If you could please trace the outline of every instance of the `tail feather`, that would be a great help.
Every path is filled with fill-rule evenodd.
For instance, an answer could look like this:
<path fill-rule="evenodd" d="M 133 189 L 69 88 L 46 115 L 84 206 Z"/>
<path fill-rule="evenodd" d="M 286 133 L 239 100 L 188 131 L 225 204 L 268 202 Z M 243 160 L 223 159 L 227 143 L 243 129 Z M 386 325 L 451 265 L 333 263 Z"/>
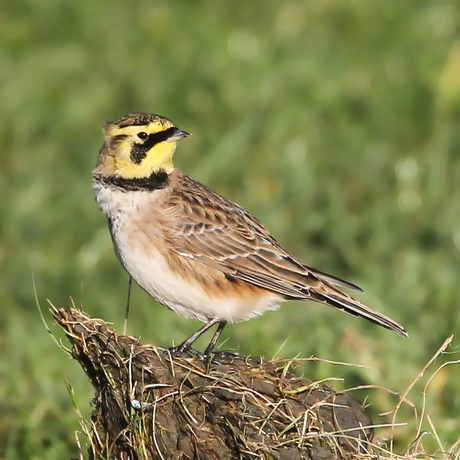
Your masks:
<path fill-rule="evenodd" d="M 342 287 L 362 293 L 364 293 L 364 290 L 358 286 L 342 279 L 328 274 L 312 268 L 305 265 L 305 268 L 311 273 L 324 281 L 324 280 L 333 285 Z"/>
<path fill-rule="evenodd" d="M 334 293 L 324 292 L 322 293 L 310 291 L 311 299 L 342 310 L 350 314 L 358 317 L 362 317 L 376 324 L 393 331 L 403 337 L 409 337 L 404 327 L 382 314 L 366 306 L 360 302 L 337 290 L 337 295 Z"/>

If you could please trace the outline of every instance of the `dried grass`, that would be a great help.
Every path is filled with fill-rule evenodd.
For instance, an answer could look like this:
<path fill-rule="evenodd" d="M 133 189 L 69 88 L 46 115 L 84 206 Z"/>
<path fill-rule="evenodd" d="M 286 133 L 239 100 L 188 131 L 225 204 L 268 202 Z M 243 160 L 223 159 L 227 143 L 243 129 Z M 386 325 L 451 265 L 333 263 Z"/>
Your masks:
<path fill-rule="evenodd" d="M 172 358 L 167 350 L 150 345 L 142 345 L 133 337 L 118 336 L 103 320 L 91 318 L 77 308 L 57 309 L 53 307 L 52 312 L 55 320 L 65 331 L 71 343 L 73 357 L 78 360 L 94 385 L 96 394 L 91 422 L 80 420 L 90 443 L 88 450 L 90 459 L 281 459 L 370 459 L 423 459 L 434 458 L 423 450 L 421 424 L 425 418 L 431 423 L 423 405 L 415 440 L 402 456 L 393 452 L 397 416 L 402 404 L 411 404 L 408 394 L 453 339 L 448 339 L 402 395 L 392 413 L 391 434 L 387 449 L 381 442 L 372 441 L 374 430 L 383 426 L 374 426 L 361 405 L 347 394 L 352 391 L 336 392 L 324 382 L 306 382 L 292 371 L 306 360 L 276 360 L 265 362 L 261 359 L 247 358 L 223 352 L 215 355 L 213 361 L 208 363 L 186 356 Z M 460 440 L 445 453 L 438 437 L 439 445 L 445 459 L 460 460 Z M 425 394 L 431 380 L 443 367 L 460 362 L 452 361 L 441 365 L 425 386 Z"/>

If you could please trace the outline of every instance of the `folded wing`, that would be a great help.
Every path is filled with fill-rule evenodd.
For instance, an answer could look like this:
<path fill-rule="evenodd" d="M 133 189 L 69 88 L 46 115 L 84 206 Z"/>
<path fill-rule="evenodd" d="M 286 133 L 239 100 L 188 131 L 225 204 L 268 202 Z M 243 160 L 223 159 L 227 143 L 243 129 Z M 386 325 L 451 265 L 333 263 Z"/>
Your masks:
<path fill-rule="evenodd" d="M 396 332 L 402 336 L 407 336 L 405 329 L 389 318 L 373 310 L 336 288 L 338 286 L 362 292 L 358 286 L 309 267 L 286 252 L 257 219 L 236 204 L 231 202 L 209 189 L 187 177 L 188 187 L 181 187 L 181 196 L 171 200 L 171 208 L 180 207 L 175 225 L 175 236 L 171 249 L 175 250 L 181 255 L 198 261 L 222 272 L 229 278 L 238 279 L 280 294 L 289 299 L 309 299 L 335 307 L 353 315 L 363 317 L 374 323 Z"/>

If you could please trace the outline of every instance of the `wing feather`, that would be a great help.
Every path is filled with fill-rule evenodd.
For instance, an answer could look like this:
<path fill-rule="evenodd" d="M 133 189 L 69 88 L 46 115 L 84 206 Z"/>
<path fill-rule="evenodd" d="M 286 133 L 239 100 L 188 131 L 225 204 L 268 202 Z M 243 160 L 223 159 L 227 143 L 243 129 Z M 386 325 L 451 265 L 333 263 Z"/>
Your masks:
<path fill-rule="evenodd" d="M 170 199 L 169 207 L 176 211 L 177 218 L 174 222 L 174 231 L 172 236 L 171 249 L 219 270 L 228 275 L 260 286 L 291 298 L 306 298 L 310 296 L 309 289 L 315 289 L 325 282 L 359 290 L 357 286 L 332 276 L 310 268 L 286 252 L 257 219 L 238 205 L 224 198 L 208 188 L 182 173 L 180 187 L 175 187 Z"/>
<path fill-rule="evenodd" d="M 405 329 L 389 318 L 373 310 L 339 290 L 335 286 L 351 289 L 360 292 L 364 292 L 358 286 L 307 266 L 286 252 L 257 219 L 239 206 L 182 173 L 178 172 L 179 185 L 171 189 L 168 205 L 172 230 L 169 236 L 169 249 L 220 271 L 229 279 L 238 279 L 277 293 L 288 299 L 311 299 L 338 308 L 356 316 L 360 316 L 395 332 L 402 336 L 407 336 Z"/>

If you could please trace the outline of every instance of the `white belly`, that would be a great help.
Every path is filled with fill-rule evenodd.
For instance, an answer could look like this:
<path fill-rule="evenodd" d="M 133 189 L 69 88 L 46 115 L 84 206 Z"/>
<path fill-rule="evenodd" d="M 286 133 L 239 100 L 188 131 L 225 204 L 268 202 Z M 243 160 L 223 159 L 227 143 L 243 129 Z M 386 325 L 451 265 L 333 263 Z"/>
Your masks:
<path fill-rule="evenodd" d="M 152 193 L 115 191 L 96 187 L 97 200 L 103 210 L 112 221 L 112 236 L 114 247 L 118 257 L 126 270 L 137 283 L 155 299 L 169 308 L 185 317 L 205 322 L 215 318 L 231 323 L 246 320 L 270 310 L 277 309 L 283 300 L 279 295 L 266 291 L 259 291 L 253 295 L 242 295 L 235 291 L 229 292 L 229 295 L 214 295 L 192 277 L 185 278 L 172 271 L 157 245 L 155 235 L 159 231 L 153 227 L 147 232 L 138 229 L 143 227 L 136 223 L 145 216 L 145 209 L 153 204 Z M 156 225 L 150 218 L 149 226 Z"/>
<path fill-rule="evenodd" d="M 163 256 L 151 248 L 147 252 L 126 244 L 122 235 L 116 235 L 117 250 L 123 265 L 137 283 L 159 302 L 185 317 L 205 322 L 215 318 L 231 323 L 246 320 L 270 309 L 276 309 L 281 301 L 280 297 L 268 291 L 266 295 L 248 298 L 232 292 L 229 296 L 217 295 L 213 296 L 197 282 L 192 280 L 188 281 L 177 274 L 172 272 Z"/>

